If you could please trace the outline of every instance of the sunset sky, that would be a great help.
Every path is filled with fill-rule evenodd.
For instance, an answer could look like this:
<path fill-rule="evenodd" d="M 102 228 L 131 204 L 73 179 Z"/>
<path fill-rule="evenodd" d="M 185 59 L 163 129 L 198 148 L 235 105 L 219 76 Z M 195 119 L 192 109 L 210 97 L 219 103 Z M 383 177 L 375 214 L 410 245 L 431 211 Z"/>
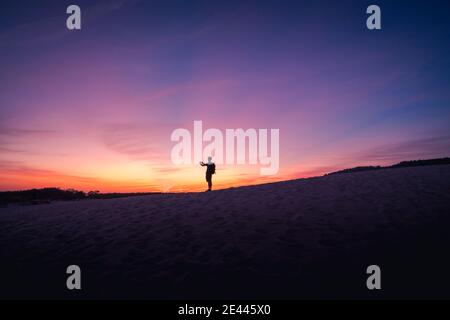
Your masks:
<path fill-rule="evenodd" d="M 369 31 L 366 27 L 366 8 L 372 1 L 191 1 L 142 1 L 136 0 L 84 1 L 16 1 L 0 1 L 0 191 L 45 187 L 73 188 L 86 191 L 196 191 L 205 189 L 204 168 L 196 165 L 178 167 L 172 164 L 170 135 L 175 128 L 193 129 L 193 120 L 202 120 L 204 128 L 280 128 L 280 170 L 276 176 L 264 177 L 259 175 L 259 165 L 220 166 L 213 179 L 218 188 L 313 176 L 344 168 L 362 165 L 385 165 L 404 160 L 450 156 L 450 30 L 449 25 L 450 1 L 375 1 L 382 9 L 382 31 Z M 66 7 L 77 3 L 82 9 L 82 31 L 69 31 L 66 27 Z"/>

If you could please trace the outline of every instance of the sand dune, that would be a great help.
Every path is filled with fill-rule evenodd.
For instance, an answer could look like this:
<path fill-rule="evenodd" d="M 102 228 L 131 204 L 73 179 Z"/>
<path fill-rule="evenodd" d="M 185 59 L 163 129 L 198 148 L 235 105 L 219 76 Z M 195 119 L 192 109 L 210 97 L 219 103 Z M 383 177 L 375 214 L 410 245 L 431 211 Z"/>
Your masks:
<path fill-rule="evenodd" d="M 236 298 L 395 297 L 450 297 L 450 263 L 447 255 L 450 242 L 450 165 L 404 168 L 344 174 L 223 190 L 207 193 L 165 194 L 115 199 L 60 202 L 31 206 L 12 206 L 0 209 L 0 259 L 3 278 L 0 287 L 0 297 L 117 298 Z M 77 292 L 65 289 L 66 267 L 72 264 L 80 265 L 82 272 L 82 290 Z M 371 264 L 380 265 L 382 272 L 382 290 L 375 292 L 366 290 L 366 267 Z"/>

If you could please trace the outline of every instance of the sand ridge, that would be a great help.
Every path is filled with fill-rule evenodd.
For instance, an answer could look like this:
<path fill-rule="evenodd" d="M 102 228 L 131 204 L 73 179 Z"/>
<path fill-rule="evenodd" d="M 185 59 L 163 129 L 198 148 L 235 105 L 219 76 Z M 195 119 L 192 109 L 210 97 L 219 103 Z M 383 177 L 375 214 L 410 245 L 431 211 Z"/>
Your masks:
<path fill-rule="evenodd" d="M 113 199 L 71 201 L 29 206 L 12 206 L 0 209 L 0 256 L 3 272 L 9 275 L 6 285 L 0 291 L 1 297 L 73 297 L 65 288 L 65 266 L 75 263 L 82 268 L 85 284 L 81 296 L 89 298 L 117 297 L 184 298 L 291 298 L 346 295 L 353 296 L 369 295 L 363 286 L 365 264 L 372 261 L 398 271 L 402 269 L 398 262 L 418 263 L 417 268 L 424 262 L 422 253 L 426 252 L 442 269 L 448 262 L 438 253 L 449 244 L 445 229 L 449 226 L 450 182 L 450 165 L 441 165 L 343 174 L 222 190 L 206 193 L 165 194 Z M 405 275 L 400 272 L 390 280 L 398 280 L 386 294 L 393 296 L 404 293 L 416 296 L 427 295 L 429 282 L 419 283 L 420 290 L 411 291 Z M 449 293 L 442 282 L 442 290 L 434 293 L 439 296 Z"/>

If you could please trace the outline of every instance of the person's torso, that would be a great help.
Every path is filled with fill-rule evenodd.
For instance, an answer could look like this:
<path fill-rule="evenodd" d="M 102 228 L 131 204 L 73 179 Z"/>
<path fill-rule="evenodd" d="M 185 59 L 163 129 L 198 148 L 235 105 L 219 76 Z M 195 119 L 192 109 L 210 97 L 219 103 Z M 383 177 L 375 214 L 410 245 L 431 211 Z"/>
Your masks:
<path fill-rule="evenodd" d="M 209 174 L 213 174 L 215 170 L 214 171 L 215 167 L 215 164 L 213 163 L 209 164 L 207 164 L 207 168 L 206 173 Z"/>

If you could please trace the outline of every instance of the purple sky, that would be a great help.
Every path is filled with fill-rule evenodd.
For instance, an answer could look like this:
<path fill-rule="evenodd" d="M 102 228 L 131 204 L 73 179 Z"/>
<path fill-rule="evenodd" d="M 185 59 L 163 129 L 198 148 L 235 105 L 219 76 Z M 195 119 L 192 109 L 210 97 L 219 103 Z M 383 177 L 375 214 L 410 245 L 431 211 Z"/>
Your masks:
<path fill-rule="evenodd" d="M 309 176 L 358 165 L 389 164 L 403 160 L 449 156 L 450 147 L 450 92 L 449 88 L 450 54 L 450 4 L 442 1 L 377 1 L 382 10 L 382 31 L 368 31 L 365 25 L 365 9 L 372 3 L 364 1 L 175 1 L 77 1 L 82 11 L 82 31 L 68 31 L 65 26 L 67 1 L 2 1 L 0 10 L 0 190 L 9 190 L 51 186 L 103 191 L 196 190 L 204 188 L 203 169 L 196 166 L 175 167 L 170 160 L 170 133 L 177 128 L 192 128 L 194 120 L 202 120 L 205 128 L 280 128 L 280 172 L 271 178 L 259 176 L 259 166 L 223 166 L 215 178 L 219 187 Z"/>

